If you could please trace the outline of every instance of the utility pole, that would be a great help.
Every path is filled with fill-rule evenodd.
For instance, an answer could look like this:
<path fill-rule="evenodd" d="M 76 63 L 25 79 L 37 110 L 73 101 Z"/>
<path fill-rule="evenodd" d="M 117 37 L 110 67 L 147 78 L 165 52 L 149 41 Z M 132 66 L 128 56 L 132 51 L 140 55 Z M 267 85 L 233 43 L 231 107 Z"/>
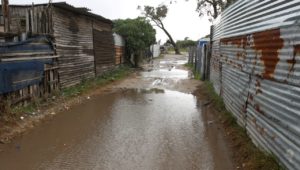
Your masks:
<path fill-rule="evenodd" d="M 9 4 L 9 0 L 1 0 L 2 4 L 2 10 L 4 21 L 4 31 L 6 32 L 10 32 L 10 19 Z"/>

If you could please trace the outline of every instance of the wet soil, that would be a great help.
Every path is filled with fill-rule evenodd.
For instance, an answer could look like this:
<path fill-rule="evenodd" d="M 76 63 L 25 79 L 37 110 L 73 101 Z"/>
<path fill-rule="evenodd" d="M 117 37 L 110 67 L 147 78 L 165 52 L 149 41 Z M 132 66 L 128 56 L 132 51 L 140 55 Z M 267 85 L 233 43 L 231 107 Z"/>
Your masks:
<path fill-rule="evenodd" d="M 231 159 L 232 154 L 227 145 L 221 125 L 216 120 L 216 116 L 206 109 L 209 102 L 206 98 L 197 97 L 192 93 L 203 83 L 192 79 L 192 74 L 182 66 L 187 62 L 186 56 L 168 55 L 166 57 L 144 65 L 142 71 L 134 73 L 128 78 L 87 94 L 80 103 L 62 111 L 33 129 L 18 137 L 8 144 L 0 145 L 0 169 L 99 169 L 150 170 L 154 169 L 171 170 L 203 170 L 215 169 L 225 170 L 235 169 Z"/>

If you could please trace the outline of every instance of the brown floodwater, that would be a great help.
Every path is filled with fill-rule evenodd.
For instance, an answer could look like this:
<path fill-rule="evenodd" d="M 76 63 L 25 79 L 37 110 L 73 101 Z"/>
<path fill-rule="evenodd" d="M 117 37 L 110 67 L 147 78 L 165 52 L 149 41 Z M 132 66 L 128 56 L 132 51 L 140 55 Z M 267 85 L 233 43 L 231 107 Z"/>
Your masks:
<path fill-rule="evenodd" d="M 18 138 L 9 144 L 1 146 L 0 159 L 0 169 L 7 170 L 33 170 L 37 169 L 54 170 L 82 169 L 87 170 L 93 169 L 106 170 L 193 170 L 232 169 L 232 164 L 220 138 L 218 134 L 210 131 L 207 118 L 207 114 L 200 101 L 193 95 L 176 91 L 167 90 L 164 88 L 124 89 L 108 91 L 100 95 L 95 96 L 81 104 L 73 107 L 69 110 L 59 114 Z M 171 65 L 170 70 L 163 68 L 141 73 L 140 82 L 153 77 L 153 83 L 159 79 L 188 79 L 189 72 L 175 68 Z M 210 139 L 216 139 L 221 141 L 215 141 Z"/>

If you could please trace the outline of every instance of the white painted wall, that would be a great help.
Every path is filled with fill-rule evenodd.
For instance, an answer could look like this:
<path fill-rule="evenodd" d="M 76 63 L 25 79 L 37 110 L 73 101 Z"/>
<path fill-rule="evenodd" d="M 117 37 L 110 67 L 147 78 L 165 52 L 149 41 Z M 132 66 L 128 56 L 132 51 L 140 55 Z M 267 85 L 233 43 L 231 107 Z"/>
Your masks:
<path fill-rule="evenodd" d="M 154 59 L 155 58 L 159 57 L 161 52 L 160 49 L 160 44 L 155 44 L 151 46 L 151 51 L 153 55 Z"/>

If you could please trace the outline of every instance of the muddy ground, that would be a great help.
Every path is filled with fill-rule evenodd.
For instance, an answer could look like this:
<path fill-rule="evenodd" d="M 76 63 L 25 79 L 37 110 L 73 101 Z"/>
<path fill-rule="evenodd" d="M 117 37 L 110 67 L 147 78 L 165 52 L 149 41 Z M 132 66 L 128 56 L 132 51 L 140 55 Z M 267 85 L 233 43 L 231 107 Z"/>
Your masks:
<path fill-rule="evenodd" d="M 93 90 L 81 96 L 65 101 L 56 102 L 56 106 L 47 109 L 41 110 L 41 114 L 30 116 L 18 122 L 13 131 L 7 125 L 6 136 L 7 140 L 2 138 L 4 144 L 0 144 L 0 164 L 3 169 L 137 169 L 170 169 L 174 170 L 193 169 L 218 169 L 222 170 L 243 169 L 248 164 L 243 164 L 241 160 L 233 159 L 234 148 L 228 139 L 229 133 L 225 130 L 220 118 L 211 105 L 211 101 L 205 93 L 199 92 L 199 87 L 203 92 L 203 82 L 193 79 L 192 73 L 183 66 L 187 61 L 186 56 L 174 55 L 168 55 L 163 58 L 155 60 L 148 64 L 143 65 L 143 69 L 133 73 L 127 78 Z M 15 134 L 24 133 L 16 137 Z M 8 143 L 11 137 L 15 138 Z"/>

